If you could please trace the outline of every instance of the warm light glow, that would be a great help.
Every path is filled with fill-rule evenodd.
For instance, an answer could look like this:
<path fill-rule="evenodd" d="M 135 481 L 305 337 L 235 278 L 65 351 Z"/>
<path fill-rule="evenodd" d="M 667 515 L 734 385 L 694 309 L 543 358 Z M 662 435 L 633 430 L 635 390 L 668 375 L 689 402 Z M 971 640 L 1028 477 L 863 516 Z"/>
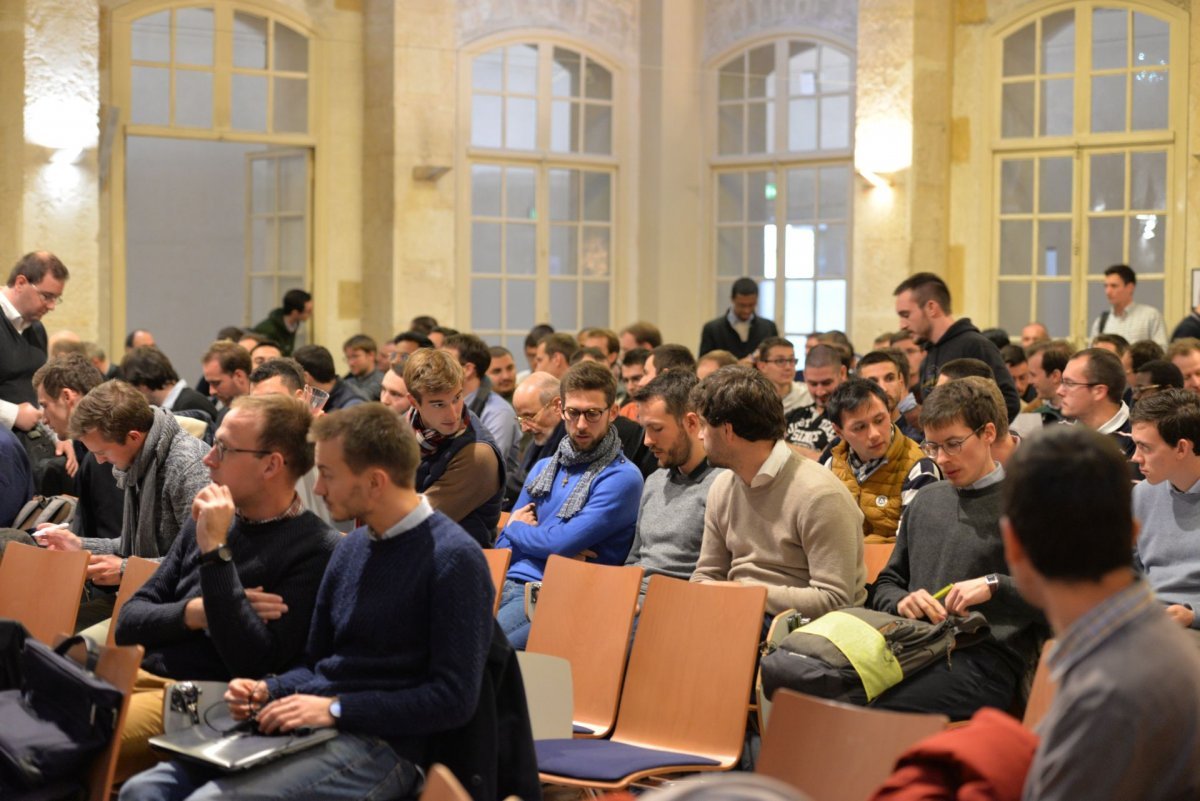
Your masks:
<path fill-rule="evenodd" d="M 860 175 L 877 189 L 884 189 L 891 188 L 892 183 L 871 170 L 859 169 L 858 171 Z"/>
<path fill-rule="evenodd" d="M 912 127 L 909 121 L 890 116 L 881 116 L 877 118 L 859 119 L 856 127 L 855 142 L 855 167 L 865 178 L 869 172 L 877 176 L 891 174 L 910 167 L 912 163 Z"/>
<path fill-rule="evenodd" d="M 32 100 L 25 108 L 25 130 L 27 142 L 58 151 L 69 151 L 74 154 L 87 148 L 96 147 L 98 140 L 98 124 L 95 105 L 83 99 L 49 96 Z"/>

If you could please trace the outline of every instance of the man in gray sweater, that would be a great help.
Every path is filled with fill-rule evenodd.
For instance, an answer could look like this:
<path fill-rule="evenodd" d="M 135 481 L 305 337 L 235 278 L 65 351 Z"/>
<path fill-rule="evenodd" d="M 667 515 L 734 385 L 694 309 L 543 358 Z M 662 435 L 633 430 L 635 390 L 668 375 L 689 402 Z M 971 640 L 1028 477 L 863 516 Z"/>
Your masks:
<path fill-rule="evenodd" d="M 1168 389 L 1138 401 L 1131 416 L 1133 441 L 1137 449 L 1132 460 L 1140 467 L 1146 480 L 1133 487 L 1133 511 L 1141 527 L 1134 549 L 1134 566 L 1147 577 L 1149 585 L 1173 621 L 1200 637 L 1200 619 L 1195 610 L 1200 608 L 1200 454 L 1200 396 L 1183 389 Z"/>
<path fill-rule="evenodd" d="M 956 720 L 966 719 L 984 705 L 1008 709 L 1021 691 L 1024 677 L 1037 660 L 1044 637 L 1044 623 L 1040 614 L 1020 597 L 1007 571 L 999 529 L 1004 469 L 993 459 L 990 448 L 996 437 L 996 421 L 1003 413 L 989 391 L 973 382 L 957 380 L 934 389 L 921 409 L 925 440 L 921 447 L 937 463 L 947 480 L 924 487 L 908 507 L 900 523 L 894 553 L 875 584 L 871 606 L 880 611 L 939 622 L 949 614 L 963 614 L 975 608 L 990 622 L 990 635 L 981 643 L 955 652 L 951 660 L 936 663 L 883 694 L 873 705 L 889 709 L 945 714 Z"/>
<path fill-rule="evenodd" d="M 647 478 L 642 493 L 638 520 L 633 543 L 625 564 L 642 566 L 644 570 L 642 589 L 643 594 L 651 575 L 659 574 L 687 580 L 695 569 L 704 532 L 704 517 L 708 493 L 714 479 L 725 470 L 710 465 L 699 436 L 700 420 L 689 398 L 690 391 L 699 382 L 694 373 L 686 370 L 671 370 L 659 375 L 637 392 L 638 417 L 644 429 L 644 441 L 661 467 Z"/>

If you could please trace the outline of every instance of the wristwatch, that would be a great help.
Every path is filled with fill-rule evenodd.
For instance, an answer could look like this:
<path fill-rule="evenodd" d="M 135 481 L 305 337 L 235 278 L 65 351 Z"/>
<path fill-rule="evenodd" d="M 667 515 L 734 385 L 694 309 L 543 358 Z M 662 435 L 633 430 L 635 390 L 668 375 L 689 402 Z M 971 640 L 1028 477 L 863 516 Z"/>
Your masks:
<path fill-rule="evenodd" d="M 329 711 L 330 716 L 336 721 L 340 720 L 342 712 L 339 698 L 334 698 L 330 704 Z"/>
<path fill-rule="evenodd" d="M 1000 585 L 998 574 L 993 573 L 985 576 L 985 582 L 993 596 L 994 596 Z"/>
<path fill-rule="evenodd" d="M 232 561 L 232 553 L 226 543 L 223 542 L 212 550 L 201 554 L 198 561 L 201 566 L 220 563 L 227 563 Z"/>

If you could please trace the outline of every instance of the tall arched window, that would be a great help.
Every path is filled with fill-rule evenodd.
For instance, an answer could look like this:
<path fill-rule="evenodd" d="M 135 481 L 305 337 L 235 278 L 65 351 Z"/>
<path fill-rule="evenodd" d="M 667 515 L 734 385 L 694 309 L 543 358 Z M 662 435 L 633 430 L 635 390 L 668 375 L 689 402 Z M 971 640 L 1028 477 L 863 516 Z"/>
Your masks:
<path fill-rule="evenodd" d="M 614 263 L 618 160 L 616 156 L 614 110 L 616 92 L 613 70 L 590 54 L 551 42 L 518 42 L 495 47 L 469 57 L 471 94 L 468 157 L 470 165 L 469 326 L 477 333 L 520 354 L 524 337 L 535 323 L 548 321 L 558 330 L 573 332 L 587 326 L 609 327 Z"/>
<path fill-rule="evenodd" d="M 814 330 L 846 330 L 850 251 L 852 152 L 854 120 L 854 65 L 852 53 L 833 44 L 803 39 L 783 39 L 745 49 L 720 63 L 716 75 L 716 155 L 713 160 L 715 229 L 716 310 L 726 310 L 733 281 L 742 276 L 753 277 L 760 285 L 759 315 L 775 320 L 781 333 L 796 340 L 798 354 L 804 353 L 803 337 Z"/>
<path fill-rule="evenodd" d="M 1085 336 L 1092 320 L 1108 307 L 1103 288 L 1104 269 L 1125 262 L 1138 273 L 1137 301 L 1163 309 L 1167 286 L 1182 286 L 1180 220 L 1172 213 L 1183 177 L 1175 144 L 1184 111 L 1180 91 L 1187 80 L 1179 72 L 1185 31 L 1169 8 L 1076 1 L 1002 28 L 996 37 L 997 99 L 994 154 L 995 250 L 998 324 L 1012 333 L 1033 319 L 1045 322 L 1053 336 Z"/>

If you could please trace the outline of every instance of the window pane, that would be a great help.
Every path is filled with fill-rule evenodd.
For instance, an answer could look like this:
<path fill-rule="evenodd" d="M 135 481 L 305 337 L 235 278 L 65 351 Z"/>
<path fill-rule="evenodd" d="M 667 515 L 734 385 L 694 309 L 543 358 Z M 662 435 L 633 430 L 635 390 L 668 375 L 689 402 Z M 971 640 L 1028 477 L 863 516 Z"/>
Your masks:
<path fill-rule="evenodd" d="M 306 244 L 307 240 L 305 219 L 301 218 L 281 218 L 279 222 L 280 249 L 278 270 L 282 273 L 301 275 L 305 274 L 307 263 Z"/>
<path fill-rule="evenodd" d="M 775 301 L 776 297 L 776 286 L 774 280 L 759 280 L 759 303 L 755 313 L 759 316 L 771 319 L 776 317 Z M 718 302 L 718 308 L 722 313 L 728 308 L 730 295 L 731 287 L 723 287 Z M 759 276 L 750 276 L 756 278 Z M 811 301 L 809 306 L 811 310 Z"/>
<path fill-rule="evenodd" d="M 175 11 L 176 35 L 175 62 L 183 64 L 209 66 L 213 65 L 213 10 L 204 8 L 182 8 Z"/>
<path fill-rule="evenodd" d="M 471 280 L 471 322 L 473 329 L 497 329 L 501 327 L 500 302 L 499 304 L 501 280 L 497 279 L 484 279 L 476 278 Z"/>
<path fill-rule="evenodd" d="M 789 101 L 788 134 L 789 138 L 788 149 L 792 151 L 811 151 L 817 149 L 817 101 L 813 99 L 799 99 Z"/>
<path fill-rule="evenodd" d="M 1001 214 L 1019 213 L 1024 214 L 1033 213 L 1034 160 L 1030 159 L 1012 159 L 1001 162 Z"/>
<path fill-rule="evenodd" d="M 787 214 L 790 221 L 815 219 L 816 215 L 816 169 L 794 169 L 788 171 L 787 202 L 788 209 Z M 822 189 L 824 189 L 825 180 L 822 180 Z"/>
<path fill-rule="evenodd" d="M 483 147 L 501 147 L 502 115 L 502 98 L 497 96 L 479 95 L 473 95 L 471 118 L 472 129 L 471 134 L 471 141 L 473 145 Z"/>
<path fill-rule="evenodd" d="M 1092 33 L 1093 51 L 1093 69 L 1112 69 L 1127 67 L 1127 23 L 1128 15 L 1125 9 L 1100 9 L 1093 10 L 1093 29 Z"/>
<path fill-rule="evenodd" d="M 578 139 L 580 107 L 578 103 L 567 101 L 553 101 L 551 111 L 551 150 L 557 152 L 572 152 L 578 148 Z"/>
<path fill-rule="evenodd" d="M 1131 154 L 1130 195 L 1130 206 L 1134 209 L 1157 210 L 1166 209 L 1166 154 L 1163 150 L 1152 152 L 1135 152 Z"/>
<path fill-rule="evenodd" d="M 578 331 L 577 290 L 577 283 L 573 281 L 551 280 L 550 285 L 550 324 L 557 330 Z"/>
<path fill-rule="evenodd" d="M 746 271 L 751 274 L 765 273 L 773 277 L 776 271 L 775 264 L 777 256 L 775 226 L 750 226 L 746 228 Z"/>
<path fill-rule="evenodd" d="M 1032 233 L 1032 222 L 1027 220 L 1003 220 L 1000 229 L 1001 238 L 1000 245 L 1000 275 L 1031 275 L 1031 261 L 1033 244 Z"/>
<path fill-rule="evenodd" d="M 276 159 L 279 168 L 280 186 L 280 196 L 279 209 L 284 212 L 301 213 L 306 212 L 307 200 L 307 176 L 305 159 L 299 155 L 285 158 Z"/>
<path fill-rule="evenodd" d="M 748 184 L 747 193 L 747 222 L 774 221 L 774 174 L 770 172 L 748 172 L 747 177 Z"/>
<path fill-rule="evenodd" d="M 819 47 L 814 42 L 792 41 L 789 45 L 789 95 L 811 95 L 817 93 L 817 80 Z"/>
<path fill-rule="evenodd" d="M 300 79 L 276 77 L 275 82 L 274 113 L 274 132 L 303 133 L 308 131 L 308 79 Z"/>
<path fill-rule="evenodd" d="M 820 143 L 822 149 L 838 149 L 848 147 L 850 138 L 850 98 L 846 95 L 821 98 L 820 130 Z"/>
<path fill-rule="evenodd" d="M 232 104 L 231 123 L 233 128 L 241 130 L 266 131 L 267 113 L 267 76 L 233 74 L 232 79 Z"/>
<path fill-rule="evenodd" d="M 608 282 L 584 282 L 582 286 L 583 305 L 581 325 L 587 327 L 608 327 L 610 323 L 609 301 L 610 289 Z"/>
<path fill-rule="evenodd" d="M 1162 273 L 1165 269 L 1166 215 L 1138 214 L 1130 218 L 1128 264 L 1136 273 Z"/>
<path fill-rule="evenodd" d="M 474 89 L 500 92 L 503 88 L 503 50 L 496 49 L 475 57 L 472 63 L 472 84 Z"/>
<path fill-rule="evenodd" d="M 610 259 L 611 249 L 611 232 L 607 226 L 584 226 L 583 233 L 582 274 L 588 277 L 607 277 L 611 271 Z"/>
<path fill-rule="evenodd" d="M 743 220 L 743 209 L 744 175 L 740 173 L 720 173 L 718 177 L 718 203 L 718 222 L 735 222 Z"/>
<path fill-rule="evenodd" d="M 1127 75 L 1123 73 L 1115 75 L 1093 76 L 1091 80 L 1092 97 L 1091 130 L 1096 133 L 1122 131 L 1126 130 L 1125 94 Z"/>
<path fill-rule="evenodd" d="M 505 209 L 505 217 L 512 219 L 536 219 L 535 206 L 535 174 L 533 169 L 509 167 L 505 173 L 506 202 Z"/>
<path fill-rule="evenodd" d="M 1040 159 L 1039 206 L 1039 213 L 1069 213 L 1072 209 L 1073 181 L 1073 159 L 1066 157 Z"/>
<path fill-rule="evenodd" d="M 580 97 L 580 80 L 582 67 L 580 55 L 565 48 L 555 47 L 553 51 L 553 56 L 551 78 L 551 90 L 553 95 L 559 97 Z"/>
<path fill-rule="evenodd" d="M 851 61 L 845 53 L 830 47 L 821 47 L 820 91 L 824 93 L 835 92 L 846 92 L 852 87 L 851 70 Z"/>
<path fill-rule="evenodd" d="M 535 226 L 531 224 L 517 224 L 511 223 L 505 226 L 505 272 L 510 275 L 531 275 L 535 273 L 536 260 L 535 237 Z"/>
<path fill-rule="evenodd" d="M 472 227 L 472 253 L 471 258 L 472 272 L 479 273 L 499 274 L 502 270 L 501 265 L 501 226 L 496 223 L 473 222 Z"/>
<path fill-rule="evenodd" d="M 746 107 L 747 114 L 746 147 L 746 153 L 762 153 L 769 152 L 773 147 L 773 132 L 769 123 L 768 103 L 748 103 Z"/>
<path fill-rule="evenodd" d="M 817 281 L 816 286 L 816 294 L 815 305 L 816 317 L 814 330 L 826 331 L 833 330 L 846 330 L 846 281 L 833 280 L 835 281 Z"/>
<path fill-rule="evenodd" d="M 743 230 L 741 226 L 733 227 L 718 227 L 717 240 L 717 269 L 718 275 L 731 276 L 740 276 L 743 272 L 743 259 L 742 240 Z"/>
<path fill-rule="evenodd" d="M 1074 73 L 1074 10 L 1069 10 L 1048 15 L 1042 19 L 1042 57 L 1041 74 Z"/>
<path fill-rule="evenodd" d="M 233 62 L 235 67 L 265 69 L 267 65 L 266 57 L 267 49 L 267 18 L 235 11 L 233 33 Z"/>
<path fill-rule="evenodd" d="M 146 61 L 168 62 L 170 58 L 169 27 L 170 23 L 170 11 L 163 11 L 141 17 L 133 22 L 131 28 L 131 44 L 133 60 Z"/>
<path fill-rule="evenodd" d="M 1154 130 L 1167 128 L 1169 101 L 1169 84 L 1167 70 L 1136 72 L 1132 75 L 1132 130 Z"/>
<path fill-rule="evenodd" d="M 505 137 L 505 147 L 516 149 L 534 149 L 536 145 L 536 113 L 537 101 L 533 99 L 509 97 L 506 100 Z"/>
<path fill-rule="evenodd" d="M 251 226 L 252 231 L 251 264 L 254 272 L 269 272 L 275 269 L 275 227 L 273 218 L 260 219 L 254 219 Z"/>
<path fill-rule="evenodd" d="M 742 128 L 743 106 L 738 104 L 720 106 L 718 113 L 718 152 L 723 155 L 728 154 L 739 154 L 743 152 L 743 133 Z"/>
<path fill-rule="evenodd" d="M 1164 288 L 1162 280 L 1149 279 L 1144 281 L 1139 278 L 1137 289 L 1138 302 L 1146 304 L 1159 309 L 1164 308 Z"/>
<path fill-rule="evenodd" d="M 1088 251 L 1088 272 L 1093 275 L 1100 275 L 1111 265 L 1124 262 L 1123 227 L 1125 217 L 1111 217 L 1107 218 L 1089 218 Z"/>
<path fill-rule="evenodd" d="M 850 176 L 848 167 L 828 167 L 820 170 L 820 214 L 823 219 L 836 219 L 848 217 L 849 212 L 848 202 L 849 180 Z"/>
<path fill-rule="evenodd" d="M 1169 61 L 1169 27 L 1167 22 L 1149 15 L 1135 12 L 1133 16 L 1135 66 L 1146 66 L 1167 65 Z"/>
<path fill-rule="evenodd" d="M 275 277 L 256 277 L 251 279 L 251 311 L 252 319 L 259 319 L 263 315 L 268 314 L 277 302 L 280 295 L 276 287 Z"/>
<path fill-rule="evenodd" d="M 579 198 L 579 189 L 580 173 L 576 170 L 553 169 L 549 172 L 550 190 L 550 218 L 554 221 L 576 221 L 580 219 Z"/>
<path fill-rule="evenodd" d="M 754 98 L 773 97 L 775 80 L 774 75 L 774 45 L 770 44 L 753 49 L 748 53 L 748 86 L 747 95 Z"/>
<path fill-rule="evenodd" d="M 611 220 L 611 177 L 609 173 L 588 172 L 583 174 L 584 180 L 584 219 L 590 221 L 598 221 L 605 222 Z"/>
<path fill-rule="evenodd" d="M 507 90 L 511 92 L 531 95 L 536 93 L 537 62 L 538 54 L 536 45 L 513 45 L 506 49 L 507 57 Z"/>
<path fill-rule="evenodd" d="M 1007 281 L 999 283 L 999 327 L 1003 328 L 1008 331 L 1018 331 L 1032 319 L 1030 305 L 1030 283 L 1025 281 L 1011 282 Z"/>
<path fill-rule="evenodd" d="M 535 282 L 527 280 L 508 280 L 506 284 L 506 328 L 524 331 L 530 329 L 535 323 L 535 310 L 536 288 Z M 521 353 L 523 346 L 512 353 Z"/>
<path fill-rule="evenodd" d="M 787 225 L 784 257 L 785 277 L 789 279 L 796 279 L 800 278 L 811 279 L 815 276 L 817 256 L 816 233 L 813 225 Z"/>
<path fill-rule="evenodd" d="M 805 333 L 815 330 L 813 309 L 814 291 L 814 282 L 806 280 L 788 280 L 785 285 L 785 301 L 784 330 L 788 332 Z M 773 315 L 775 310 L 771 307 L 767 313 Z M 770 285 L 773 293 L 774 286 Z"/>
<path fill-rule="evenodd" d="M 612 100 L 612 75 L 610 71 L 589 59 L 586 64 L 584 76 L 585 82 L 584 88 L 586 97 L 594 99 Z"/>
<path fill-rule="evenodd" d="M 1042 90 L 1040 124 L 1040 134 L 1045 136 L 1068 135 L 1073 132 L 1073 79 L 1059 79 L 1057 80 L 1046 80 L 1042 82 Z"/>
<path fill-rule="evenodd" d="M 721 67 L 719 75 L 719 100 L 733 100 L 742 99 L 745 93 L 744 82 L 744 56 L 738 56 Z"/>
<path fill-rule="evenodd" d="M 252 176 L 252 210 L 256 212 L 273 211 L 275 204 L 275 179 L 276 159 L 258 159 L 251 162 Z"/>
<path fill-rule="evenodd" d="M 1125 157 L 1123 153 L 1096 155 L 1090 157 L 1090 195 L 1089 208 L 1093 211 L 1111 211 L 1124 209 L 1125 167 Z"/>
<path fill-rule="evenodd" d="M 584 108 L 584 152 L 589 153 L 607 155 L 612 153 L 612 106 L 587 104 Z"/>
<path fill-rule="evenodd" d="M 1009 76 L 1030 75 L 1034 74 L 1036 65 L 1036 23 L 1031 23 L 1005 38 L 1004 43 L 1003 66 L 1003 76 Z"/>
<path fill-rule="evenodd" d="M 573 276 L 578 274 L 578 261 L 577 230 L 575 226 L 556 225 L 551 227 L 550 238 L 550 256 L 549 271 L 551 275 L 560 276 Z"/>
<path fill-rule="evenodd" d="M 499 217 L 501 213 L 501 168 L 497 166 L 483 165 L 473 165 L 471 170 L 472 184 L 472 214 L 478 216 L 486 216 Z"/>
<path fill-rule="evenodd" d="M 845 224 L 818 225 L 817 236 L 817 257 L 816 264 L 818 277 L 842 277 L 846 276 L 847 230 Z"/>
<path fill-rule="evenodd" d="M 1044 276 L 1070 276 L 1072 247 L 1071 232 L 1071 222 L 1067 220 L 1044 220 L 1039 222 L 1038 231 L 1038 274 Z"/>
<path fill-rule="evenodd" d="M 131 83 L 131 122 L 138 123 L 164 125 L 169 124 L 169 70 L 162 68 L 135 67 L 132 68 Z"/>
<path fill-rule="evenodd" d="M 304 35 L 279 22 L 275 22 L 275 34 L 274 51 L 275 69 L 283 71 L 307 72 L 308 66 L 308 40 Z"/>
<path fill-rule="evenodd" d="M 1002 90 L 1002 136 L 1006 138 L 1028 137 L 1033 135 L 1034 105 L 1034 84 L 1030 82 L 1005 84 Z"/>
<path fill-rule="evenodd" d="M 1103 283 L 1099 281 L 1090 281 L 1087 285 L 1087 306 L 1088 310 L 1087 317 L 1088 330 L 1090 330 L 1091 323 L 1103 312 L 1111 309 L 1106 297 Z"/>
<path fill-rule="evenodd" d="M 1071 315 L 1071 284 L 1067 282 L 1039 282 L 1037 286 L 1036 311 L 1030 318 L 1044 321 L 1052 338 L 1061 338 L 1069 336 L 1069 330 Z"/>
<path fill-rule="evenodd" d="M 182 126 L 210 128 L 212 124 L 212 112 L 213 108 L 212 89 L 213 78 L 212 73 L 183 70 L 176 70 L 176 95 L 175 124 Z"/>

